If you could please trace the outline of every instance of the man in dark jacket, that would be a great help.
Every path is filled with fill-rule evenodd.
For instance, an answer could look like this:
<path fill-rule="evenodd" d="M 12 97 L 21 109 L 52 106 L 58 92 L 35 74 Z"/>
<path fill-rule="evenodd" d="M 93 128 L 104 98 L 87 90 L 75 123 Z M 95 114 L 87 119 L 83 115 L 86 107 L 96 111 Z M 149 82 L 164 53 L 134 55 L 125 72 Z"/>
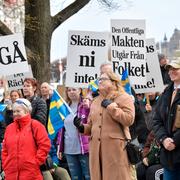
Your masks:
<path fill-rule="evenodd" d="M 42 99 L 46 102 L 47 108 L 47 114 L 46 127 L 47 129 L 48 121 L 49 111 L 51 98 L 53 91 L 49 84 L 47 82 L 43 82 L 40 87 L 40 92 Z"/>
<path fill-rule="evenodd" d="M 135 93 L 133 89 L 131 89 L 132 93 L 133 97 L 134 95 L 135 101 L 134 99 L 135 113 L 135 119 L 133 124 L 129 127 L 132 140 L 136 139 L 136 137 L 138 141 L 141 145 L 143 147 L 146 141 L 149 131 L 147 128 L 147 125 L 146 125 L 144 113 L 137 98 Z"/>
<path fill-rule="evenodd" d="M 157 139 L 160 143 L 162 147 L 160 155 L 160 161 L 164 169 L 164 179 L 167 180 L 179 180 L 180 178 L 180 59 L 176 59 L 166 66 L 166 67 L 169 71 L 169 73 L 172 83 L 165 89 L 160 98 L 158 102 L 157 107 L 154 114 L 153 121 L 153 130 Z"/>
<path fill-rule="evenodd" d="M 56 143 L 56 138 L 53 140 L 51 140 L 51 149 L 49 154 L 48 159 L 50 163 L 46 164 L 46 166 L 41 166 L 41 168 L 43 175 L 44 180 L 48 180 L 53 178 L 51 177 L 54 177 L 54 179 L 62 179 L 69 180 L 70 178 L 67 170 L 69 170 L 68 167 L 66 160 L 66 158 L 63 165 L 62 159 L 61 162 L 57 157 L 57 147 L 55 141 Z M 40 87 L 40 91 L 41 97 L 46 103 L 47 107 L 47 116 L 46 125 L 46 129 L 48 129 L 48 121 L 49 111 L 51 99 L 52 93 L 53 95 L 53 90 L 51 86 L 47 82 L 43 82 Z M 64 165 L 64 167 L 62 166 Z"/>

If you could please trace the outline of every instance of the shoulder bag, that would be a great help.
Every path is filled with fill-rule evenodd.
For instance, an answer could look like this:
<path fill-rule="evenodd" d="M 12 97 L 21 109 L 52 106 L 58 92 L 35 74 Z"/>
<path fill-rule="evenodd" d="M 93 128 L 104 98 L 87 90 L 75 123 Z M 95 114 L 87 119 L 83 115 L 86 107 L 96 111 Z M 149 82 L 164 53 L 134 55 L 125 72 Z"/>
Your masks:
<path fill-rule="evenodd" d="M 141 161 L 142 159 L 142 149 L 138 146 L 132 143 L 130 139 L 127 138 L 122 127 L 122 125 L 120 125 L 121 128 L 125 138 L 126 144 L 124 148 L 127 152 L 127 154 L 129 161 L 132 165 L 134 165 Z"/>

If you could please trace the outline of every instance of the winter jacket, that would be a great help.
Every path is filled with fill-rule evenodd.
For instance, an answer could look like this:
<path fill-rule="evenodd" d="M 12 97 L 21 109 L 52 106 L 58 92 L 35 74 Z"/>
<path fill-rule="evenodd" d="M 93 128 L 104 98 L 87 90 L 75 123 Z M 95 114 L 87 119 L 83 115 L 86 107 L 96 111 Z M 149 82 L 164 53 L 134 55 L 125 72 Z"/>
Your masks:
<path fill-rule="evenodd" d="M 142 109 L 136 96 L 136 94 L 133 88 L 131 88 L 131 91 L 134 98 L 135 113 L 135 117 L 134 122 L 129 128 L 131 136 L 132 141 L 133 140 L 137 138 L 139 143 L 144 144 L 145 144 L 146 140 L 147 137 L 149 132 L 146 125 L 145 120 L 144 114 Z M 95 97 L 99 96 L 99 92 L 97 90 L 95 93 L 94 91 L 93 97 Z"/>
<path fill-rule="evenodd" d="M 156 140 L 155 139 L 154 133 L 151 131 L 148 135 L 146 142 L 143 149 L 142 156 L 145 157 L 147 156 L 151 149 L 151 146 L 154 142 L 155 140 L 155 144 L 160 147 L 160 146 Z"/>
<path fill-rule="evenodd" d="M 38 96 L 32 96 L 30 100 L 32 107 L 31 117 L 34 119 L 38 120 L 40 122 L 45 126 L 46 126 L 47 116 L 47 107 L 46 103 L 43 99 Z"/>
<path fill-rule="evenodd" d="M 82 101 L 78 107 L 78 117 L 81 118 L 81 122 L 84 124 L 87 124 L 87 121 L 90 110 L 90 108 L 87 108 L 83 106 Z M 89 136 L 84 135 L 79 133 L 80 142 L 81 146 L 81 150 L 82 154 L 90 152 L 89 151 Z"/>
<path fill-rule="evenodd" d="M 166 150 L 163 145 L 160 154 L 160 159 L 162 166 L 167 168 L 172 169 L 176 167 L 180 167 L 180 130 L 179 128 L 174 131 L 172 130 L 176 114 L 177 106 L 178 105 L 180 105 L 180 89 L 178 90 L 171 107 L 171 98 L 174 88 L 173 83 L 171 83 L 164 91 L 161 96 L 157 104 L 157 109 L 156 107 L 153 119 L 153 130 L 155 134 L 157 140 L 162 144 L 163 140 L 168 137 L 172 138 L 174 141 L 176 147 L 174 150 L 170 151 Z"/>
<path fill-rule="evenodd" d="M 78 106 L 77 114 L 80 119 L 81 117 L 81 122 L 84 124 L 86 124 L 90 109 L 89 108 L 85 108 L 82 104 L 82 102 L 80 102 Z M 79 135 L 79 139 L 81 147 L 81 153 L 84 154 L 89 152 L 89 136 L 81 134 L 82 133 L 78 133 Z M 60 152 L 64 152 L 64 134 L 65 128 L 63 128 L 58 132 L 57 141 L 57 145 L 61 146 L 60 147 Z"/>
<path fill-rule="evenodd" d="M 14 122 L 9 125 L 6 130 L 3 143 L 2 152 L 2 166 L 6 176 L 6 180 L 43 180 L 40 170 L 40 166 L 45 162 L 47 156 L 50 149 L 50 142 L 45 128 L 42 124 L 35 120 L 32 120 L 29 114 L 21 118 L 15 119 L 14 118 Z M 33 128 L 33 133 L 32 131 Z"/>
<path fill-rule="evenodd" d="M 142 109 L 144 113 L 145 120 L 148 130 L 151 131 L 152 129 L 153 124 L 153 120 L 152 120 L 155 109 L 159 98 L 159 96 L 155 96 L 157 97 L 153 100 L 150 100 L 150 104 L 152 108 L 152 111 L 151 112 L 147 112 L 145 107 L 146 105 L 146 98 L 142 99 L 144 100 L 140 102 L 141 104 Z"/>

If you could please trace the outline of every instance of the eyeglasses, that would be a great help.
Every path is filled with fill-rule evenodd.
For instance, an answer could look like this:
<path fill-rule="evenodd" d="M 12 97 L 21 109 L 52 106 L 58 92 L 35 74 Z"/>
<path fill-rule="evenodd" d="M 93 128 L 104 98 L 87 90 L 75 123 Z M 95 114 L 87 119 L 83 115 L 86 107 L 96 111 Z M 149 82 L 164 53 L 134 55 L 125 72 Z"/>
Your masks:
<path fill-rule="evenodd" d="M 111 80 L 111 79 L 103 77 L 99 78 L 98 77 L 98 81 L 102 81 Z"/>

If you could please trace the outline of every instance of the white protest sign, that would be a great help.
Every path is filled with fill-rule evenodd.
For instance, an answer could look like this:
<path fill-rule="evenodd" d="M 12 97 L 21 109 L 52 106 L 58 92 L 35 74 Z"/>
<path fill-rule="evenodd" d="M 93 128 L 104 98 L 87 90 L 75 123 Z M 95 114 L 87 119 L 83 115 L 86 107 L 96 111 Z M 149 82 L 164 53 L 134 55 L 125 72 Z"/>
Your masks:
<path fill-rule="evenodd" d="M 13 90 L 22 89 L 23 87 L 23 83 L 25 78 L 33 78 L 32 70 L 30 64 L 29 66 L 29 71 L 27 72 L 15 74 L 7 76 L 6 77 L 8 88 L 10 91 Z"/>
<path fill-rule="evenodd" d="M 91 80 L 97 79 L 100 69 L 100 65 L 108 59 L 108 45 L 109 33 L 105 32 L 101 32 L 79 31 L 69 31 L 68 44 L 67 66 L 66 77 L 66 87 L 76 87 L 87 88 L 88 84 Z"/>
<path fill-rule="evenodd" d="M 111 56 L 113 67 L 114 72 L 117 74 L 122 75 L 124 69 L 128 69 L 129 77 L 131 84 L 145 84 L 146 82 L 146 63 L 145 58 L 146 60 L 145 35 L 145 21 L 143 20 L 111 20 L 111 31 L 112 35 L 111 40 Z"/>
<path fill-rule="evenodd" d="M 9 75 L 23 72 L 27 72 L 28 70 L 28 66 L 25 49 L 24 42 L 23 38 L 21 34 L 12 34 L 14 35 L 0 36 L 0 75 L 4 75 L 2 76 Z"/>
<path fill-rule="evenodd" d="M 135 84 L 134 87 L 135 92 L 137 93 L 141 93 L 158 92 L 162 92 L 164 89 L 164 87 L 161 73 L 160 66 L 157 53 L 155 44 L 155 40 L 153 39 L 148 39 L 146 40 L 146 44 L 147 56 L 146 54 L 147 62 L 147 69 L 146 67 L 147 80 L 146 85 Z"/>

